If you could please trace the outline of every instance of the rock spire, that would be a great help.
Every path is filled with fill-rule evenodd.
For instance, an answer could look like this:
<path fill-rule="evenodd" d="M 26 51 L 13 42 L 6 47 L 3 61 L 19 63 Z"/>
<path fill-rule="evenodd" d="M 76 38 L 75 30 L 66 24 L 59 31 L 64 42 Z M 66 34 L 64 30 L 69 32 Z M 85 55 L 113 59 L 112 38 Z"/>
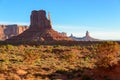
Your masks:
<path fill-rule="evenodd" d="M 50 12 L 48 12 L 48 19 L 50 22 L 51 27 L 52 25 L 52 20 L 51 22 Z"/>
<path fill-rule="evenodd" d="M 86 37 L 90 36 L 88 31 L 86 31 Z"/>
<path fill-rule="evenodd" d="M 69 37 L 77 41 L 101 41 L 98 39 L 94 39 L 96 38 L 91 37 L 88 31 L 86 31 L 86 35 L 83 37 L 76 37 L 72 35 Z"/>

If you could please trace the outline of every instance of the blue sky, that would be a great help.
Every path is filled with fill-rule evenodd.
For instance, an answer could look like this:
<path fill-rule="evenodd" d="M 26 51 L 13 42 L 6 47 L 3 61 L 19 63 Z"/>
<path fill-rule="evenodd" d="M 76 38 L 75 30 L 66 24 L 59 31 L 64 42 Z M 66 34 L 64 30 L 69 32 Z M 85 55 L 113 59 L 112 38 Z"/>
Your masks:
<path fill-rule="evenodd" d="M 32 10 L 42 10 L 40 9 L 46 10 L 47 13 L 48 11 L 51 13 L 51 17 L 53 26 L 54 29 L 60 32 L 67 32 L 67 33 L 69 36 L 72 32 L 73 34 L 73 35 L 81 37 L 85 35 L 86 30 L 88 30 L 93 38 L 105 39 L 120 40 L 120 0 L 0 0 L 0 24 L 15 24 L 15 23 L 23 25 L 28 24 L 29 26 L 30 20 L 30 15 Z"/>

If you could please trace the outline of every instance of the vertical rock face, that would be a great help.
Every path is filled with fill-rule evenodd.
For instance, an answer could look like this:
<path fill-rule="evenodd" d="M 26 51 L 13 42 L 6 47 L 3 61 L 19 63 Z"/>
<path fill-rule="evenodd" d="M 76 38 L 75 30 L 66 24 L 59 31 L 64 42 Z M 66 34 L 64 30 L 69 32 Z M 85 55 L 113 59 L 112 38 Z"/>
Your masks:
<path fill-rule="evenodd" d="M 14 36 L 16 36 L 20 34 L 29 28 L 27 27 L 29 26 L 22 26 L 14 24 L 12 25 L 0 25 L 0 40 L 5 40 L 10 38 Z"/>
<path fill-rule="evenodd" d="M 90 37 L 89 33 L 90 32 L 86 31 L 86 37 Z"/>
<path fill-rule="evenodd" d="M 22 33 L 30 27 L 26 26 L 17 26 L 17 35 L 21 34 Z"/>
<path fill-rule="evenodd" d="M 17 25 L 6 25 L 6 29 L 4 30 L 6 38 L 10 38 L 10 37 L 18 35 L 17 31 L 18 31 Z"/>
<path fill-rule="evenodd" d="M 6 25 L 0 25 L 0 40 L 4 40 L 5 39 L 5 35 L 4 31 L 6 27 L 4 26 Z"/>
<path fill-rule="evenodd" d="M 31 20 L 30 24 L 30 28 L 25 31 L 21 34 L 15 37 L 13 37 L 5 41 L 13 41 L 11 42 L 16 41 L 52 41 L 57 40 L 55 41 L 62 40 L 71 40 L 73 39 L 66 37 L 68 36 L 64 36 L 56 31 L 52 29 L 51 21 L 50 18 L 50 14 L 47 15 L 49 15 L 47 19 L 46 14 L 47 13 L 43 10 L 38 10 L 40 11 L 33 10 L 35 11 L 32 11 L 30 18 L 30 22 Z"/>
<path fill-rule="evenodd" d="M 46 18 L 46 12 L 43 10 L 37 11 L 33 10 L 35 11 L 32 11 L 31 17 L 29 18 L 31 18 L 31 22 L 30 29 L 34 30 L 47 29 L 51 29 L 50 21 Z"/>

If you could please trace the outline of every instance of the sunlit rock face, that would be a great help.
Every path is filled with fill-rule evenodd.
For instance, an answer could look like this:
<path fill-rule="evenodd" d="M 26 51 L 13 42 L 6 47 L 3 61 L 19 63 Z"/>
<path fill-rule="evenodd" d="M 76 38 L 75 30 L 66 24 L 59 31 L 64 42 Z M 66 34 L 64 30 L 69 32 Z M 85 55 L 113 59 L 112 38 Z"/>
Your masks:
<path fill-rule="evenodd" d="M 5 41 L 52 41 L 56 40 L 54 41 L 65 40 L 71 40 L 73 39 L 69 38 L 68 37 L 63 35 L 52 29 L 52 27 L 50 17 L 50 13 L 47 19 L 46 14 L 47 13 L 43 10 L 38 10 L 40 11 L 33 10 L 35 11 L 32 11 L 30 18 L 30 22 L 31 20 L 30 24 L 30 28 L 25 31 L 21 34 L 15 37 L 13 37 Z"/>
<path fill-rule="evenodd" d="M 5 40 L 10 38 L 14 36 L 16 36 L 20 34 L 29 28 L 28 26 L 23 26 L 15 24 L 11 25 L 0 25 L 0 40 Z"/>

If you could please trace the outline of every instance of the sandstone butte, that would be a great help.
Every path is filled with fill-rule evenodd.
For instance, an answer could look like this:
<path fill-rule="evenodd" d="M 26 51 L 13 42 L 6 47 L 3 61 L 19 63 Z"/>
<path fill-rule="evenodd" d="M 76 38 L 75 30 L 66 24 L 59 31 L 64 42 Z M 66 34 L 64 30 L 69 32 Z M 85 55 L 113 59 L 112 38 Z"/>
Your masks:
<path fill-rule="evenodd" d="M 20 34 L 29 28 L 28 26 L 19 25 L 15 24 L 9 25 L 2 25 L 4 24 L 0 25 L 0 40 L 3 41 L 10 38 L 14 36 L 16 36 Z"/>
<path fill-rule="evenodd" d="M 16 42 L 21 41 L 59 41 L 66 40 L 64 41 L 68 40 L 68 41 L 73 39 L 69 38 L 68 37 L 63 35 L 59 33 L 53 29 L 51 24 L 50 15 L 49 15 L 47 19 L 46 15 L 46 11 L 44 10 L 38 10 L 40 11 L 33 10 L 30 17 L 30 25 L 29 29 L 26 30 L 22 33 L 17 36 L 14 36 L 9 39 L 5 40 L 8 41 L 13 41 L 11 42 L 18 41 Z"/>

